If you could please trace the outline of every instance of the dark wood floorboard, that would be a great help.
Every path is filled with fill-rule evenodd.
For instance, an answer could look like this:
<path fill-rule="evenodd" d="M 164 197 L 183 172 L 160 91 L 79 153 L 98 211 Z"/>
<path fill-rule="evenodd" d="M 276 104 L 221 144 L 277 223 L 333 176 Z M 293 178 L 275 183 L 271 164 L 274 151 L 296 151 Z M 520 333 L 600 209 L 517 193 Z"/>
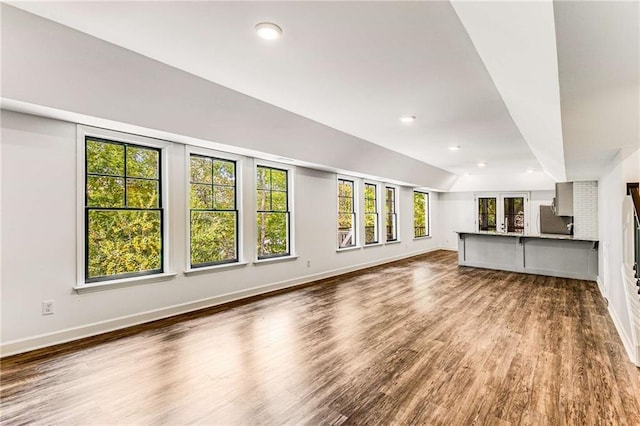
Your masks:
<path fill-rule="evenodd" d="M 458 267 L 455 253 L 440 251 L 316 283 L 298 289 L 188 314 L 0 360 L 0 419 L 3 424 L 77 424 L 372 425 L 377 424 L 490 425 L 640 425 L 640 371 L 630 363 L 594 282 Z"/>

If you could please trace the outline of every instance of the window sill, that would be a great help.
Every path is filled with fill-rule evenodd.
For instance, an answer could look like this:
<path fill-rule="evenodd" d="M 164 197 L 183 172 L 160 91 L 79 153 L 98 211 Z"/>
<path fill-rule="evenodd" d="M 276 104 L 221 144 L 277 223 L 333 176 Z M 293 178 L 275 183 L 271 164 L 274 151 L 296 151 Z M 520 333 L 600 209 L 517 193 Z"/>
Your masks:
<path fill-rule="evenodd" d="M 298 259 L 298 255 L 291 255 L 287 256 L 283 256 L 270 258 L 262 259 L 258 259 L 254 261 L 253 260 L 253 264 L 258 265 L 265 264 L 282 262 L 291 261 Z"/>
<path fill-rule="evenodd" d="M 379 247 L 384 245 L 383 243 L 379 242 L 376 243 L 366 244 L 363 246 L 364 248 L 373 247 Z"/>
<path fill-rule="evenodd" d="M 349 247 L 341 248 L 336 249 L 336 252 L 341 252 L 357 250 L 361 249 L 361 246 L 353 246 Z"/>
<path fill-rule="evenodd" d="M 242 267 L 247 265 L 249 263 L 245 261 L 243 262 L 237 262 L 220 264 L 197 268 L 191 268 L 184 271 L 183 273 L 185 276 L 194 275 L 207 272 L 220 270 L 231 269 Z"/>
<path fill-rule="evenodd" d="M 421 240 L 430 239 L 433 237 L 430 235 L 425 235 L 427 236 L 414 237 L 413 240 Z"/>
<path fill-rule="evenodd" d="M 167 281 L 174 278 L 177 274 L 175 273 L 163 273 L 159 274 L 149 275 L 144 276 L 107 281 L 87 284 L 77 285 L 72 288 L 79 294 L 85 293 L 134 286 L 140 284 L 154 283 L 156 282 Z"/>
<path fill-rule="evenodd" d="M 384 243 L 386 245 L 399 244 L 403 241 L 399 240 L 395 240 L 393 241 L 388 241 Z"/>

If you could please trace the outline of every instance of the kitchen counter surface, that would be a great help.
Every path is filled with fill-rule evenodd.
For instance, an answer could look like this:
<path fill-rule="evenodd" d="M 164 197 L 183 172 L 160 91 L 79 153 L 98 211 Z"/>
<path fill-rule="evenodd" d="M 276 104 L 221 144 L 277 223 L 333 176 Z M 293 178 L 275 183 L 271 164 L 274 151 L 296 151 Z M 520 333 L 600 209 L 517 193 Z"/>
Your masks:
<path fill-rule="evenodd" d="M 556 234 L 531 234 L 509 233 L 505 233 L 486 231 L 456 231 L 456 233 L 461 234 L 486 235 L 508 237 L 533 238 L 563 240 L 584 241 L 595 242 L 599 240 L 594 239 L 586 238 L 576 237 L 572 235 Z"/>

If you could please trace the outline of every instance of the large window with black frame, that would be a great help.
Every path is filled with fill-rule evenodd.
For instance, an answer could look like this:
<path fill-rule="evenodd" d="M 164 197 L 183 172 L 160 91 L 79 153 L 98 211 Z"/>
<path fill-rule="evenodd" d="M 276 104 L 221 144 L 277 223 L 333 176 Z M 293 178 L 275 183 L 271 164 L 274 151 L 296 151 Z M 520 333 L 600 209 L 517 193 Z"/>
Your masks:
<path fill-rule="evenodd" d="M 85 283 L 159 273 L 163 272 L 163 215 L 161 149 L 86 136 L 85 141 Z"/>
<path fill-rule="evenodd" d="M 414 238 L 426 237 L 430 235 L 429 222 L 429 194 L 424 192 L 414 191 Z"/>
<path fill-rule="evenodd" d="M 397 231 L 397 216 L 396 193 L 396 187 L 385 187 L 385 199 L 386 233 L 386 241 L 390 242 L 398 240 Z"/>
<path fill-rule="evenodd" d="M 365 228 L 365 244 L 374 244 L 379 242 L 378 233 L 379 233 L 378 226 L 378 220 L 379 222 L 378 213 L 377 190 L 377 184 L 365 183 L 364 188 L 364 204 L 365 210 L 364 214 Z"/>
<path fill-rule="evenodd" d="M 257 169 L 256 183 L 257 197 L 257 224 L 257 259 L 263 259 L 286 256 L 290 255 L 290 222 L 288 176 L 288 171 L 276 168 L 259 165 Z"/>
<path fill-rule="evenodd" d="M 354 190 L 354 181 L 340 178 L 338 180 L 338 232 L 337 236 L 338 248 L 356 247 L 356 216 Z"/>
<path fill-rule="evenodd" d="M 190 191 L 189 195 L 190 217 L 190 267 L 195 268 L 238 261 L 238 219 L 236 177 L 236 162 L 197 154 L 190 154 Z"/>

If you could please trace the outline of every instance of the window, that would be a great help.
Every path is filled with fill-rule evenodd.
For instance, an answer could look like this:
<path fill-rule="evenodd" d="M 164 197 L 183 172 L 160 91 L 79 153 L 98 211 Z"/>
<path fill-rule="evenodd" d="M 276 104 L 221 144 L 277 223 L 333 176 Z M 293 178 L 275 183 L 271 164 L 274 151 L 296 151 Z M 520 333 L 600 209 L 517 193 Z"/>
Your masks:
<path fill-rule="evenodd" d="M 338 178 L 338 248 L 344 248 L 356 246 L 356 216 L 354 198 L 354 181 Z"/>
<path fill-rule="evenodd" d="M 87 136 L 85 136 L 85 282 L 94 282 L 163 272 L 163 206 L 161 176 L 161 149 Z"/>
<path fill-rule="evenodd" d="M 396 194 L 396 188 L 392 187 L 385 187 L 385 203 L 386 225 L 386 241 L 397 241 L 397 217 Z"/>
<path fill-rule="evenodd" d="M 368 183 L 365 183 L 364 188 L 364 192 L 365 210 L 364 214 L 365 228 L 365 244 L 374 244 L 379 242 L 378 233 L 378 213 L 377 190 L 377 185 Z"/>
<path fill-rule="evenodd" d="M 478 230 L 483 231 L 496 231 L 496 220 L 497 216 L 496 209 L 496 197 L 478 197 Z"/>
<path fill-rule="evenodd" d="M 414 191 L 414 237 L 417 238 L 429 236 L 430 232 L 429 225 L 429 194 L 424 192 Z"/>
<path fill-rule="evenodd" d="M 190 154 L 189 174 L 190 178 L 189 186 L 190 260 L 190 266 L 194 268 L 238 261 L 238 218 L 236 180 L 236 162 L 197 154 Z"/>
<path fill-rule="evenodd" d="M 258 259 L 286 256 L 290 255 L 290 218 L 288 192 L 288 171 L 265 166 L 257 166 L 257 180 L 256 184 L 257 196 L 257 253 Z"/>

